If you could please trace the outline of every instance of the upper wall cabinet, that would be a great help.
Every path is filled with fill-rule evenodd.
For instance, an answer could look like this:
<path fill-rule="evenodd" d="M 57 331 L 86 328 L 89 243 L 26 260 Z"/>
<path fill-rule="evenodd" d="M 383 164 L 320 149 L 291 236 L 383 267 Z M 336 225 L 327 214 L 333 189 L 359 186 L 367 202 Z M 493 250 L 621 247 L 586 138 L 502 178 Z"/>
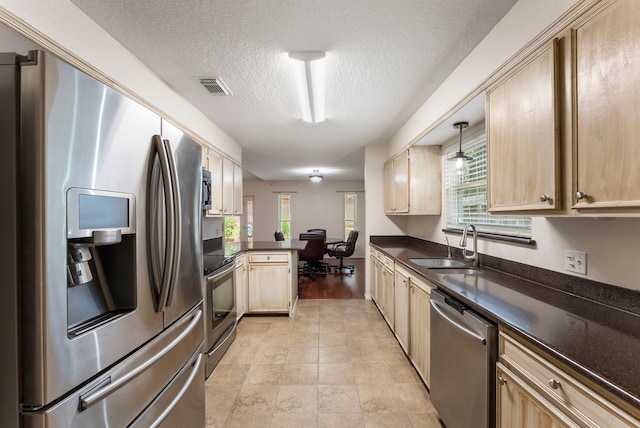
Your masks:
<path fill-rule="evenodd" d="M 574 77 L 574 119 L 576 126 L 573 151 L 574 163 L 573 207 L 587 213 L 601 209 L 630 210 L 637 213 L 640 206 L 640 169 L 638 165 L 640 158 L 640 3 L 636 0 L 619 0 L 605 3 L 571 26 Z"/>
<path fill-rule="evenodd" d="M 206 212 L 206 217 L 214 217 L 226 215 L 238 215 L 242 214 L 242 168 L 213 150 L 203 147 L 203 167 L 211 172 L 212 180 L 212 208 Z"/>
<path fill-rule="evenodd" d="M 441 211 L 441 146 L 415 146 L 403 152 L 395 158 L 386 162 L 384 166 L 384 206 L 386 214 L 425 215 L 439 215 Z"/>
<path fill-rule="evenodd" d="M 488 210 L 493 213 L 504 211 L 554 210 L 560 207 L 559 150 L 560 145 L 558 129 L 559 124 L 558 93 L 558 41 L 554 39 L 508 75 L 487 90 L 487 124 L 489 187 Z"/>

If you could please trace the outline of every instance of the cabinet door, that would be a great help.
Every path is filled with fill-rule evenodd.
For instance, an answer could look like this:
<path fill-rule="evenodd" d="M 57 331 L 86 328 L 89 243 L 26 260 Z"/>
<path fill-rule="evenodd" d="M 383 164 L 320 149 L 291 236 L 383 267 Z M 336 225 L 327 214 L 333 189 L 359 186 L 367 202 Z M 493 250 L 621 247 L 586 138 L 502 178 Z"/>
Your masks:
<path fill-rule="evenodd" d="M 370 288 L 369 292 L 371 297 L 374 302 L 377 302 L 377 288 L 375 283 L 375 279 L 376 271 L 375 266 L 376 260 L 372 251 L 369 260 L 369 284 Z"/>
<path fill-rule="evenodd" d="M 208 148 L 203 146 L 202 149 L 202 168 L 206 170 L 209 170 L 209 150 Z"/>
<path fill-rule="evenodd" d="M 281 263 L 249 264 L 249 294 L 248 298 L 249 308 L 249 312 L 289 312 L 289 265 Z"/>
<path fill-rule="evenodd" d="M 211 171 L 212 181 L 212 207 L 208 212 L 209 215 L 219 216 L 223 214 L 223 201 L 222 197 L 223 191 L 223 159 L 221 155 L 211 150 L 208 151 L 209 159 L 209 170 Z"/>
<path fill-rule="evenodd" d="M 550 428 L 577 427 L 579 426 L 569 419 L 534 390 L 505 368 L 502 364 L 498 363 L 496 373 L 497 377 L 496 398 L 496 423 L 497 428 L 511 428 L 515 427 L 526 428 Z"/>
<path fill-rule="evenodd" d="M 234 185 L 234 164 L 228 159 L 224 158 L 222 162 L 222 211 L 224 215 L 233 215 L 234 191 L 233 187 Z"/>
<path fill-rule="evenodd" d="M 388 160 L 384 165 L 383 173 L 384 187 L 384 212 L 387 214 L 394 214 L 394 187 L 393 164 L 393 160 Z"/>
<path fill-rule="evenodd" d="M 234 274 L 236 293 L 236 304 L 237 318 L 240 319 L 247 311 L 247 286 L 248 288 L 247 279 L 247 268 L 245 262 L 245 256 L 241 256 L 236 260 L 237 265 Z"/>
<path fill-rule="evenodd" d="M 233 164 L 233 214 L 238 215 L 242 214 L 243 206 L 243 188 L 242 167 L 236 164 Z"/>
<path fill-rule="evenodd" d="M 376 303 L 380 311 L 384 314 L 384 295 L 383 278 L 384 266 L 381 261 L 375 258 L 375 278 L 374 280 L 376 289 L 375 293 L 377 297 Z"/>
<path fill-rule="evenodd" d="M 393 171 L 394 193 L 394 213 L 408 213 L 410 208 L 409 193 L 409 151 L 406 150 L 393 160 Z"/>
<path fill-rule="evenodd" d="M 410 335 L 410 349 L 409 353 L 411 360 L 427 386 L 430 386 L 430 295 L 420 287 L 412 285 L 410 291 L 410 325 L 409 329 Z"/>
<path fill-rule="evenodd" d="M 487 123 L 488 171 L 488 212 L 547 210 L 559 208 L 560 182 L 559 127 L 558 55 L 557 40 L 553 40 L 513 74 L 487 91 Z"/>
<path fill-rule="evenodd" d="M 409 339 L 409 312 L 410 314 L 409 306 L 410 284 L 408 271 L 406 272 L 396 266 L 394 282 L 394 312 L 395 316 L 394 323 L 394 332 L 402 348 L 408 353 L 410 340 Z"/>
<path fill-rule="evenodd" d="M 640 170 L 637 165 L 640 154 L 640 122 L 638 118 L 638 101 L 640 97 L 640 52 L 638 45 L 640 38 L 640 3 L 636 0 L 620 0 L 612 3 L 603 10 L 573 28 L 573 38 L 575 57 L 575 114 L 577 130 L 574 157 L 576 164 L 574 191 L 584 193 L 585 197 L 574 199 L 574 209 L 640 207 Z"/>
<path fill-rule="evenodd" d="M 385 268 L 383 271 L 383 277 L 384 301 L 384 315 L 388 323 L 392 330 L 394 329 L 394 296 L 395 292 L 394 287 L 394 272 Z"/>

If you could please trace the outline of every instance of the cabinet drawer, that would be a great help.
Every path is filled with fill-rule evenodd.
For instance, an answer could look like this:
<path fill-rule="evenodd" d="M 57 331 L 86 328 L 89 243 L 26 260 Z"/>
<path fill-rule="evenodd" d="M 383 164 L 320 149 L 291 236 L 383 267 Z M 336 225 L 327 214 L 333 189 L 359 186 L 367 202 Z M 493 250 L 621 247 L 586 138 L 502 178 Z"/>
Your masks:
<path fill-rule="evenodd" d="M 235 261 L 236 265 L 235 264 L 236 269 L 244 267 L 246 263 L 246 256 L 247 255 L 243 254 L 235 257 Z"/>
<path fill-rule="evenodd" d="M 640 426 L 640 420 L 636 419 L 568 374 L 502 331 L 500 333 L 499 349 L 500 355 L 499 360 L 520 374 L 528 383 L 561 408 L 573 419 L 580 424 L 586 426 L 619 427 Z"/>
<path fill-rule="evenodd" d="M 391 258 L 385 255 L 382 255 L 384 264 L 386 269 L 393 271 L 395 266 L 394 260 Z"/>
<path fill-rule="evenodd" d="M 290 260 L 288 254 L 284 253 L 249 253 L 249 263 L 286 263 Z"/>
<path fill-rule="evenodd" d="M 412 285 L 417 287 L 421 289 L 423 291 L 430 295 L 431 291 L 432 290 L 438 288 L 435 285 L 425 280 L 414 275 L 411 275 L 410 277 Z"/>

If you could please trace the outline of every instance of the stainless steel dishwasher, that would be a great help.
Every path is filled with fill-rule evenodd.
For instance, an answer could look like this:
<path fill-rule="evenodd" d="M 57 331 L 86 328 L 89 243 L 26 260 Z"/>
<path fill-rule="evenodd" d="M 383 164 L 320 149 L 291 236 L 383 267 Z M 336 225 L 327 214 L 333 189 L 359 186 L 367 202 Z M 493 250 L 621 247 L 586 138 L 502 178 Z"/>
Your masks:
<path fill-rule="evenodd" d="M 495 324 L 469 309 L 462 303 L 439 290 L 435 290 L 431 292 L 430 331 L 431 336 L 430 369 L 431 383 L 430 392 L 431 400 L 447 428 L 495 427 L 495 367 L 497 351 L 497 328 Z"/>

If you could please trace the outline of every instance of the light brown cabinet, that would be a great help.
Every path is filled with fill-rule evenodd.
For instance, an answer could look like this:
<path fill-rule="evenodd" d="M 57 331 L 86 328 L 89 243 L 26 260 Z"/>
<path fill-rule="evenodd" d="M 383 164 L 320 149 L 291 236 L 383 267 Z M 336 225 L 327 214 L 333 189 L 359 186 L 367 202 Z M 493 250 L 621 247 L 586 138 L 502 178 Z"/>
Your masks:
<path fill-rule="evenodd" d="M 436 286 L 413 275 L 410 279 L 411 284 L 409 300 L 410 314 L 409 331 L 410 335 L 409 342 L 409 356 L 416 370 L 428 387 L 430 384 L 430 293 Z"/>
<path fill-rule="evenodd" d="M 638 118 L 638 102 L 640 94 L 640 4 L 637 0 L 620 0 L 605 3 L 571 26 L 575 70 L 574 87 L 576 133 L 574 152 L 574 207 L 585 212 L 606 208 L 640 208 L 640 170 L 637 165 L 640 158 L 640 122 Z"/>
<path fill-rule="evenodd" d="M 384 164 L 384 208 L 386 214 L 437 215 L 441 214 L 441 146 L 414 146 Z"/>
<path fill-rule="evenodd" d="M 396 264 L 395 268 L 394 287 L 394 332 L 397 339 L 405 353 L 409 354 L 409 346 L 410 342 L 409 338 L 410 292 L 410 273 L 406 270 Z"/>
<path fill-rule="evenodd" d="M 558 88 L 558 41 L 554 39 L 502 80 L 487 90 L 487 128 L 489 189 L 488 194 L 488 212 L 511 211 L 553 210 L 560 207 L 560 155 Z"/>
<path fill-rule="evenodd" d="M 293 310 L 293 304 L 297 298 L 297 293 L 293 297 L 292 292 L 296 289 L 292 285 L 293 278 L 291 272 L 292 257 L 291 252 L 282 251 L 278 252 L 248 252 L 248 313 L 260 313 L 285 312 L 291 315 Z"/>
<path fill-rule="evenodd" d="M 499 335 L 499 360 L 497 374 L 497 427 L 512 427 L 537 428 L 541 426 L 582 426 L 616 428 L 636 427 L 640 425 L 640 419 L 624 410 L 614 402 L 596 392 L 593 388 L 578 379 L 569 369 L 559 367 L 542 353 L 530 348 L 510 334 L 502 330 Z"/>

